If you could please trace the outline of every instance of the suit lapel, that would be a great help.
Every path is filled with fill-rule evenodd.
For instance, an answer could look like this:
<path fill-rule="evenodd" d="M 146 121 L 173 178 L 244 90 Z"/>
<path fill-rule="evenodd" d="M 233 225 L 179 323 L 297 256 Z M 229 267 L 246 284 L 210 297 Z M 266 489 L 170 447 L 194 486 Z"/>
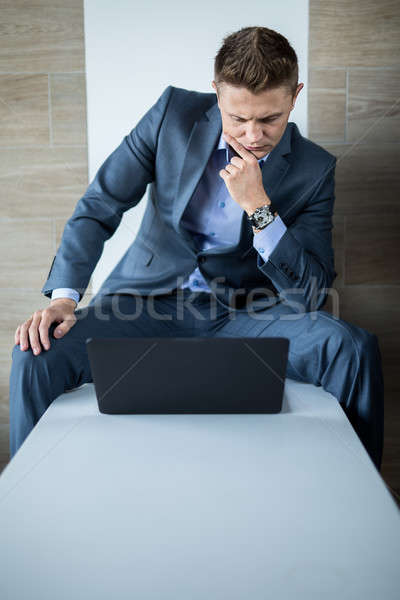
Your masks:
<path fill-rule="evenodd" d="M 279 211 L 280 205 L 275 201 L 275 193 L 279 188 L 281 182 L 286 174 L 290 164 L 286 157 L 291 151 L 291 144 L 292 124 L 289 122 L 282 137 L 278 144 L 272 151 L 268 158 L 264 163 L 262 167 L 262 175 L 263 185 L 266 192 L 271 201 L 273 208 Z"/>
<path fill-rule="evenodd" d="M 183 162 L 181 173 L 179 177 L 179 181 L 177 195 L 177 201 L 175 206 L 173 219 L 174 227 L 178 233 L 186 238 L 190 237 L 181 225 L 181 218 L 188 203 L 193 194 L 200 179 L 206 167 L 212 152 L 215 147 L 222 130 L 222 123 L 217 101 L 203 116 L 201 120 L 195 122 L 191 131 Z"/>

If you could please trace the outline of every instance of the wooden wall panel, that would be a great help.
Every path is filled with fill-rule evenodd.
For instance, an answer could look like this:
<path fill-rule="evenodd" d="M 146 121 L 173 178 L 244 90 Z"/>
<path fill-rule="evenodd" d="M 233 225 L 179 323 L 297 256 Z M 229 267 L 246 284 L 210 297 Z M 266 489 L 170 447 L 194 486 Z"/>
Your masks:
<path fill-rule="evenodd" d="M 88 185 L 87 168 L 87 148 L 83 146 L 60 146 L 56 147 L 48 145 L 18 148 L 0 148 L 0 183 L 4 200 L 0 205 L 0 218 L 23 218 L 50 217 L 57 218 L 70 216 L 78 200 L 84 193 Z"/>
<path fill-rule="evenodd" d="M 398 66 L 398 59 L 400 52 L 400 21 L 399 2 L 395 0 L 382 0 L 378 2 L 371 0 L 334 0 L 330 2 L 325 0 L 310 0 L 310 21 L 309 64 L 313 67 L 351 67 L 355 66 L 376 67 Z"/>
<path fill-rule="evenodd" d="M 400 286 L 400 245 L 399 241 L 400 221 L 400 212 L 391 216 L 378 211 L 377 214 L 355 215 L 346 217 L 346 242 L 345 265 L 345 285 L 362 284 L 368 285 L 373 284 L 391 285 L 396 284 Z"/>
<path fill-rule="evenodd" d="M 344 144 L 340 145 L 327 143 L 320 144 L 337 157 L 336 174 L 336 186 L 335 215 L 352 215 L 356 216 L 368 214 L 397 214 L 399 209 L 400 180 L 399 178 L 400 144 L 386 143 L 381 142 L 374 145 L 360 143 L 356 144 Z"/>
<path fill-rule="evenodd" d="M 68 219 L 88 185 L 87 168 L 86 112 L 83 17 L 83 0 L 1 0 L 0 70 L 0 117 L 2 125 L 0 131 L 0 250 L 2 257 L 2 268 L 0 278 L 0 301 L 3 308 L 0 315 L 0 472 L 8 459 L 8 423 L 9 403 L 8 385 L 15 328 L 35 311 L 48 305 L 48 301 L 40 292 L 45 281 L 56 249 L 58 221 Z M 89 296 L 83 301 L 82 306 L 88 301 Z"/>
<path fill-rule="evenodd" d="M 37 0 L 33 1 L 21 0 L 1 0 L 1 16 L 2 30 L 5 34 L 0 36 L 0 72 L 57 72 L 84 71 L 83 0 Z"/>
<path fill-rule="evenodd" d="M 55 74 L 50 76 L 50 93 L 52 110 L 51 115 L 53 143 L 56 145 L 87 145 L 86 117 L 86 91 L 85 76 L 82 72 L 75 74 Z"/>
<path fill-rule="evenodd" d="M 26 74 L 0 74 L 0 87 L 1 91 L 0 106 L 0 146 L 25 146 L 43 144 L 47 145 L 49 141 L 48 91 L 48 77 L 45 73 L 32 75 Z"/>
<path fill-rule="evenodd" d="M 357 69 L 350 69 L 348 80 L 347 138 L 349 142 L 357 142 L 361 139 L 363 143 L 374 145 L 380 142 L 399 142 L 400 122 L 400 69 L 382 69 L 365 70 Z"/>
<path fill-rule="evenodd" d="M 308 111 L 309 135 L 314 141 L 325 142 L 323 141 L 339 142 L 343 142 L 345 137 L 346 93 L 346 71 L 343 69 L 310 69 L 309 76 Z"/>

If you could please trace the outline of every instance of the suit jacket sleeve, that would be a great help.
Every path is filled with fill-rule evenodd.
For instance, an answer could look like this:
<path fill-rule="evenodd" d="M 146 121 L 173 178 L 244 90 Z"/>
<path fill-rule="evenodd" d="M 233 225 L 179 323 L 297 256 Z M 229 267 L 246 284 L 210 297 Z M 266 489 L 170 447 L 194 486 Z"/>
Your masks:
<path fill-rule="evenodd" d="M 258 267 L 273 283 L 282 298 L 301 312 L 305 309 L 307 312 L 321 308 L 325 302 L 328 290 L 337 274 L 334 268 L 334 255 L 332 245 L 332 218 L 334 203 L 334 177 L 336 162 L 335 157 L 325 168 L 317 183 L 316 188 L 307 204 L 287 229 L 266 262 L 258 255 L 257 260 Z"/>
<path fill-rule="evenodd" d="M 46 281 L 41 291 L 49 298 L 53 288 L 72 288 L 78 291 L 81 299 L 88 284 L 91 275 L 101 255 L 105 241 L 112 236 L 121 221 L 123 213 L 138 203 L 145 193 L 147 184 L 154 180 L 156 146 L 159 132 L 173 90 L 172 86 L 168 86 L 156 102 L 145 114 L 130 133 L 124 137 L 121 143 L 103 163 L 83 196 L 78 202 L 72 215 L 65 225 L 61 242 Z"/>

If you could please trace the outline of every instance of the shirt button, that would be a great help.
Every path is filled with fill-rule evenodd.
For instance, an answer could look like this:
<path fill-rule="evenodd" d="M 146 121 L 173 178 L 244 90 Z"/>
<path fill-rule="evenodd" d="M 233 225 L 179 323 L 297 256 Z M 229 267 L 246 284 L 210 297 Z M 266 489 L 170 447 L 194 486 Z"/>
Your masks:
<path fill-rule="evenodd" d="M 222 201 L 219 203 L 219 207 L 223 208 L 224 206 L 225 208 L 225 203 L 226 202 Z"/>
<path fill-rule="evenodd" d="M 260 253 L 264 253 L 265 251 L 265 249 L 263 248 L 258 248 L 258 250 Z"/>
<path fill-rule="evenodd" d="M 211 232 L 211 236 L 215 236 L 216 235 L 215 232 Z"/>
<path fill-rule="evenodd" d="M 195 286 L 198 286 L 199 284 L 199 282 L 196 278 L 193 283 L 194 283 Z"/>

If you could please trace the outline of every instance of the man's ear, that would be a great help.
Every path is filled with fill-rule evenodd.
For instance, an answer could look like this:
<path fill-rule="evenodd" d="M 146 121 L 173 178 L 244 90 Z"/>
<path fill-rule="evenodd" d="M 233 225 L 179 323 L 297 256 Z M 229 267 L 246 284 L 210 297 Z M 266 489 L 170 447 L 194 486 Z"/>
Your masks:
<path fill-rule="evenodd" d="M 296 100 L 298 96 L 298 95 L 303 88 L 304 87 L 304 83 L 300 83 L 297 87 L 295 94 L 293 97 L 292 102 L 292 108 L 294 108 Z"/>
<path fill-rule="evenodd" d="M 217 98 L 217 103 L 220 108 L 220 98 L 218 93 L 218 89 L 216 84 L 214 80 L 212 82 L 212 87 L 214 88 Z"/>

